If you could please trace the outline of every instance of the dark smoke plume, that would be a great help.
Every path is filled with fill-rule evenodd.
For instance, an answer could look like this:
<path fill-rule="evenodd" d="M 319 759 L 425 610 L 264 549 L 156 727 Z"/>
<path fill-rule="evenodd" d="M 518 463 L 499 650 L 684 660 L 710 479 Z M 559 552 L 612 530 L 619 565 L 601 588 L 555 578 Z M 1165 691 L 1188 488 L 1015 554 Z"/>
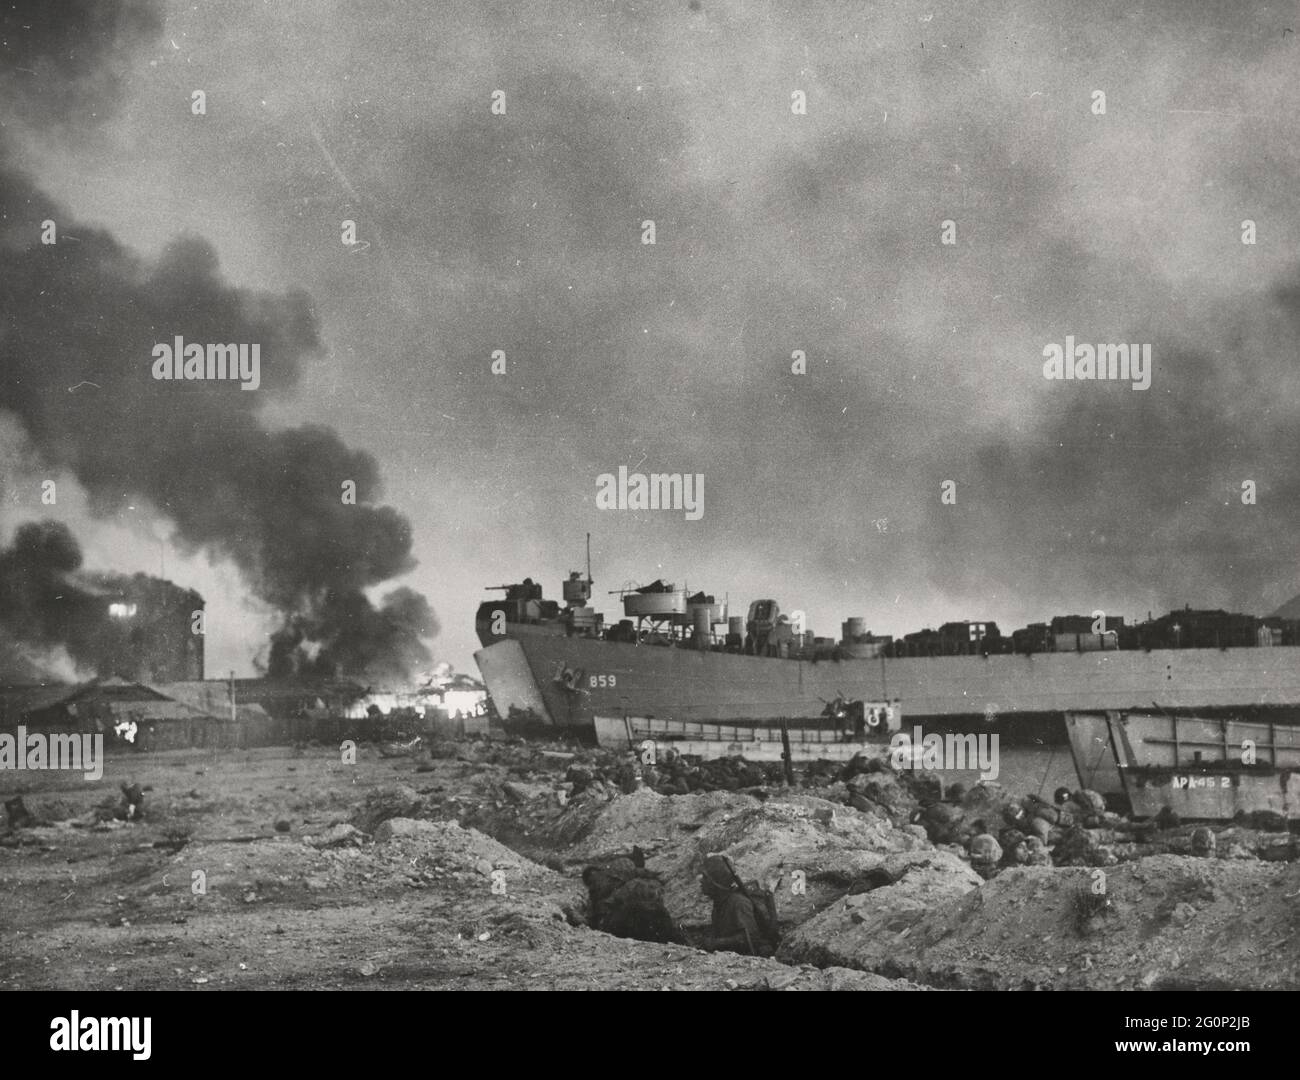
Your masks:
<path fill-rule="evenodd" d="M 0 406 L 15 413 L 40 457 L 51 467 L 70 470 L 86 489 L 95 513 L 113 513 L 126 497 L 145 496 L 177 525 L 173 542 L 190 552 L 201 550 L 235 562 L 255 594 L 285 617 L 268 662 L 272 671 L 401 678 L 431 659 L 420 639 L 438 632 L 433 613 L 423 598 L 401 589 L 375 609 L 363 591 L 412 569 L 410 522 L 392 508 L 374 504 L 381 494 L 377 464 L 369 454 L 350 449 L 327 427 L 269 431 L 258 417 L 266 396 L 283 395 L 297 384 L 303 362 L 321 350 L 317 318 L 303 293 L 270 294 L 240 289 L 223 280 L 212 246 L 194 236 L 176 240 L 155 263 L 138 258 L 101 230 L 75 224 L 12 165 L 10 149 L 0 144 L 0 292 L 7 299 L 0 331 Z M 160 25 L 154 5 L 98 3 L 11 5 L 0 17 L 8 64 L 0 88 L 24 122 L 73 123 L 92 96 L 101 114 L 109 107 L 130 44 L 155 32 Z M 261 343 L 261 389 L 246 393 L 237 382 L 166 382 L 152 379 L 151 349 L 178 336 L 196 343 Z M 41 245 L 41 223 L 48 218 L 78 241 Z M 342 502 L 343 484 L 355 483 L 356 505 Z M 87 380 L 97 387 L 68 391 Z"/>
<path fill-rule="evenodd" d="M 11 547 L 0 551 L 0 676 L 17 681 L 35 681 L 48 670 L 48 654 L 63 645 L 74 662 L 83 658 L 88 628 L 77 625 L 76 613 L 86 609 L 89 596 L 74 585 L 70 576 L 81 567 L 82 557 L 78 543 L 64 524 L 55 522 L 21 525 Z"/>
<path fill-rule="evenodd" d="M 120 96 L 122 82 L 137 49 L 159 35 L 163 26 L 162 5 L 154 0 L 8 0 L 0 10 L 0 95 L 7 109 L 27 124 L 80 126 L 97 112 L 101 118 Z"/>
<path fill-rule="evenodd" d="M 125 629 L 107 615 L 108 598 L 131 595 L 144 581 L 157 588 L 161 583 L 144 575 L 128 576 L 83 571 L 81 549 L 66 524 L 54 520 L 20 525 L 11 546 L 0 550 L 0 678 L 14 682 L 44 681 L 51 676 L 70 679 L 96 675 L 133 675 L 119 668 L 119 662 L 129 664 Z M 185 591 L 169 584 L 165 587 L 180 599 L 187 596 Z"/>

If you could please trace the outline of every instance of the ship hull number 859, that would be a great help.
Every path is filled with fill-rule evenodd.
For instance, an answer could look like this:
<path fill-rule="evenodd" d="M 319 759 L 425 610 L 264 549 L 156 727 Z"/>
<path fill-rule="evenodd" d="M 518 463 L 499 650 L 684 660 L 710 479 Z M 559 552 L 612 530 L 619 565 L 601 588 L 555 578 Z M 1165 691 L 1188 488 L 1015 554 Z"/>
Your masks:
<path fill-rule="evenodd" d="M 616 686 L 616 675 L 607 675 L 589 675 L 589 688 L 612 688 Z"/>

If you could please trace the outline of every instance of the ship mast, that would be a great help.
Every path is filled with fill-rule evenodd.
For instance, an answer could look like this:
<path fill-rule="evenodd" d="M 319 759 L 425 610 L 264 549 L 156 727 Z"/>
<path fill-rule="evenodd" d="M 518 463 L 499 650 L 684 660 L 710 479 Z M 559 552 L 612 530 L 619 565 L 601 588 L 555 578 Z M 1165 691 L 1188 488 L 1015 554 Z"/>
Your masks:
<path fill-rule="evenodd" d="M 590 541 L 590 532 L 586 532 L 586 556 L 587 578 L 587 583 L 589 586 L 594 584 L 591 574 Z"/>

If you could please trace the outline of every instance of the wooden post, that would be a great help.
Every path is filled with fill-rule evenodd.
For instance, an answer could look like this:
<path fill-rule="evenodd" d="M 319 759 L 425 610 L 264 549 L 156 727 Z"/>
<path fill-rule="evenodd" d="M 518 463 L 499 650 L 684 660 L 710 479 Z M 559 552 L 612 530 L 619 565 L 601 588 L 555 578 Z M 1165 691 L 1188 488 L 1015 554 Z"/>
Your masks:
<path fill-rule="evenodd" d="M 783 752 L 782 756 L 783 762 L 785 787 L 790 787 L 794 786 L 794 779 L 792 763 L 792 755 L 786 718 L 782 718 L 780 724 Z"/>

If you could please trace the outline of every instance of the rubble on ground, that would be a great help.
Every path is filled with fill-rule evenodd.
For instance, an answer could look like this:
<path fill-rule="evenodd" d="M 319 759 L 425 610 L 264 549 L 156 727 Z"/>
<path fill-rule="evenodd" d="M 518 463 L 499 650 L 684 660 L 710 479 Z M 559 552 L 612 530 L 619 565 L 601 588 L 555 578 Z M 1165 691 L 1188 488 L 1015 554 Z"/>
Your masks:
<path fill-rule="evenodd" d="M 566 863 L 575 864 L 612 852 L 627 851 L 636 843 L 651 854 L 685 835 L 693 835 L 714 815 L 758 807 L 761 803 L 753 796 L 723 792 L 711 792 L 679 797 L 665 797 L 647 789 L 607 802 L 573 804 L 540 835 L 549 846 L 563 850 Z"/>
<path fill-rule="evenodd" d="M 841 901 L 814 917 L 785 939 L 779 956 L 787 961 L 835 964 L 953 989 L 1073 989 L 1300 988 L 1300 950 L 1293 948 L 1299 929 L 1295 897 L 1300 894 L 1300 866 L 1158 855 L 1127 862 L 1111 869 L 1016 867 L 983 884 L 930 904 L 927 911 L 903 911 L 892 895 L 909 881 Z"/>
<path fill-rule="evenodd" d="M 1011 792 L 995 781 L 941 788 L 935 775 L 921 771 L 894 771 L 880 755 L 862 754 L 847 763 L 825 762 L 798 763 L 794 788 L 783 786 L 781 762 L 745 764 L 739 757 L 701 763 L 681 758 L 656 766 L 636 765 L 632 755 L 601 750 L 559 751 L 517 741 L 493 745 L 485 741 L 460 749 L 458 756 L 468 770 L 466 789 L 451 797 L 436 792 L 429 801 L 464 823 L 539 850 L 565 847 L 568 862 L 614 850 L 621 843 L 667 842 L 676 830 L 694 827 L 704 797 L 720 798 L 725 805 L 752 805 L 798 793 L 847 807 L 967 860 L 987 880 L 1014 866 L 1110 866 L 1159 853 L 1191 854 L 1194 828 L 1171 820 L 1135 822 L 1107 810 L 1098 792 L 1060 790 L 1054 798 Z M 1281 860 L 1297 857 L 1292 837 L 1268 813 L 1210 828 L 1216 840 L 1199 851 L 1221 857 Z M 637 824 L 624 829 L 616 825 L 624 811 L 604 812 L 633 797 Z M 569 853 L 596 820 L 604 820 L 603 831 Z M 687 795 L 664 779 L 691 776 Z M 747 786 L 762 774 L 764 785 Z"/>
<path fill-rule="evenodd" d="M 785 787 L 779 763 L 669 761 L 647 768 L 628 754 L 517 740 L 435 742 L 419 756 L 363 754 L 361 765 L 341 765 L 334 754 L 299 754 L 251 789 L 248 770 L 274 754 L 209 759 L 201 769 L 177 755 L 129 761 L 139 775 L 112 776 L 104 789 L 10 787 L 27 817 L 0 836 L 4 874 L 25 866 L 81 866 L 98 850 L 124 878 L 116 899 L 71 909 L 95 933 L 140 926 L 274 925 L 302 907 L 301 935 L 317 933 L 340 904 L 362 904 L 400 922 L 403 939 L 365 956 L 341 950 L 337 971 L 378 982 L 428 963 L 442 979 L 481 978 L 557 977 L 559 985 L 768 989 L 963 987 L 1300 987 L 1295 952 L 1296 839 L 1270 814 L 1219 824 L 1132 820 L 1110 812 L 1095 791 L 1026 793 L 990 783 L 942 788 L 932 774 L 894 771 L 877 759 L 797 764 L 794 786 Z M 628 857 L 636 847 L 661 883 L 665 908 L 695 942 L 711 911 L 698 883 L 705 854 L 726 853 L 745 882 L 779 881 L 775 903 L 784 938 L 776 960 L 705 954 L 688 946 L 629 941 L 590 930 L 582 869 Z M 52 903 L 77 905 L 84 889 L 61 869 L 40 894 Z M 149 796 L 148 813 L 128 822 L 130 787 Z M 205 872 L 206 892 L 190 891 L 195 869 Z M 357 920 L 339 921 L 339 941 Z"/>
<path fill-rule="evenodd" d="M 763 882 L 779 877 L 777 908 L 782 925 L 798 924 L 845 893 L 861 874 L 881 865 L 888 855 L 930 847 L 929 842 L 894 827 L 887 821 L 811 796 L 783 793 L 756 805 L 736 807 L 711 815 L 686 841 L 663 847 L 649 858 L 648 866 L 664 875 L 667 908 L 686 923 L 707 923 L 711 906 L 701 893 L 698 880 L 706 853 L 717 852 L 729 856 L 742 880 Z"/>
<path fill-rule="evenodd" d="M 778 953 L 781 958 L 796 961 L 859 967 L 869 971 L 872 967 L 858 956 L 859 942 L 903 942 L 928 912 L 944 903 L 979 889 L 983 883 L 981 875 L 952 853 L 933 850 L 892 856 L 881 863 L 883 874 L 849 893 L 787 935 Z"/>
<path fill-rule="evenodd" d="M 311 846 L 319 848 L 325 848 L 359 844 L 364 838 L 364 834 L 353 825 L 346 823 L 338 823 L 323 832 L 307 838 L 305 842 Z"/>
<path fill-rule="evenodd" d="M 353 813 L 350 823 L 364 833 L 373 833 L 382 822 L 395 817 L 412 817 L 422 810 L 421 796 L 413 789 L 405 785 L 396 784 L 386 786 L 369 792 Z"/>

